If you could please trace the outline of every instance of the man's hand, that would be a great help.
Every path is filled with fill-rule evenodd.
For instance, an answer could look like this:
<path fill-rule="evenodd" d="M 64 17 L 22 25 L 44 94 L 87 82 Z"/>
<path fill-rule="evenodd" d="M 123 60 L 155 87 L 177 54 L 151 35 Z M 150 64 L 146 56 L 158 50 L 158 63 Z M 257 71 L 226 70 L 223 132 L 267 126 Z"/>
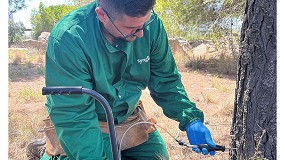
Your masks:
<path fill-rule="evenodd" d="M 210 131 L 209 130 L 200 120 L 195 120 L 195 121 L 191 123 L 187 126 L 186 127 L 186 131 L 188 139 L 191 145 L 206 144 L 207 144 L 212 147 L 216 147 L 216 144 L 213 142 Z M 201 150 L 198 148 L 191 149 L 197 153 L 201 153 L 201 152 L 205 155 L 208 155 L 209 153 L 209 151 L 205 148 L 204 148 Z M 210 151 L 210 155 L 215 155 L 215 151 Z"/>

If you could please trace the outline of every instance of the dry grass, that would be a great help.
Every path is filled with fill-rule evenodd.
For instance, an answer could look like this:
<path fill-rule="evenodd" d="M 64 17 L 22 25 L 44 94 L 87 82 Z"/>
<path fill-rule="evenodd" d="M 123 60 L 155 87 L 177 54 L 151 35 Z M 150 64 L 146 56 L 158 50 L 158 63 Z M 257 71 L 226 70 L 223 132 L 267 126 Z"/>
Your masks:
<path fill-rule="evenodd" d="M 43 124 L 42 121 L 47 115 L 44 105 L 45 97 L 40 95 L 41 90 L 44 85 L 44 61 L 43 54 L 30 54 L 26 51 L 19 52 L 17 51 L 11 51 L 9 54 L 9 105 L 9 159 L 14 160 L 20 160 L 27 159 L 25 154 L 27 143 L 36 138 L 42 138 L 44 134 L 37 132 L 42 128 Z M 214 141 L 218 144 L 229 146 L 231 117 L 234 99 L 235 79 L 218 77 L 209 74 L 192 71 L 190 72 L 181 72 L 182 80 L 189 97 L 200 109 L 204 111 L 205 117 L 205 122 L 211 131 Z M 216 156 L 212 157 L 199 155 L 193 152 L 190 148 L 186 148 L 178 145 L 165 131 L 158 127 L 166 143 L 171 159 L 175 160 L 200 159 L 223 160 L 228 158 L 228 152 L 218 152 Z M 144 90 L 141 99 L 143 100 L 145 108 L 150 117 L 154 117 L 162 127 L 166 128 L 172 135 L 176 136 L 178 132 L 178 123 L 165 117 L 162 112 L 161 108 L 156 105 L 146 90 Z M 187 138 L 184 132 L 179 133 L 180 138 L 187 142 Z"/>
<path fill-rule="evenodd" d="M 206 53 L 203 55 L 195 55 L 190 51 L 182 53 L 177 54 L 174 54 L 174 56 L 175 60 L 180 71 L 193 70 L 199 71 L 200 70 L 206 71 L 213 74 L 220 75 L 234 75 L 236 74 L 237 66 L 237 58 L 232 55 L 224 53 L 225 52 L 215 52 L 215 54 L 211 53 Z"/>

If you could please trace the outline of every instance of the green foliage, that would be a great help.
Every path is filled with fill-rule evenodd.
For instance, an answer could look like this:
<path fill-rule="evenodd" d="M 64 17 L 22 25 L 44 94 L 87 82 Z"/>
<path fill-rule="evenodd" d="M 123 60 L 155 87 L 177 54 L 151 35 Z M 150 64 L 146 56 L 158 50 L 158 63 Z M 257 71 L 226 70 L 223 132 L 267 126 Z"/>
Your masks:
<path fill-rule="evenodd" d="M 25 1 L 26 0 L 8 0 L 8 9 L 9 13 L 14 13 L 18 11 L 19 10 L 26 8 Z"/>
<path fill-rule="evenodd" d="M 31 19 L 30 19 L 32 27 L 33 33 L 33 37 L 36 38 L 43 32 L 50 32 L 54 26 L 57 22 L 59 20 L 66 14 L 70 12 L 76 8 L 76 6 L 66 5 L 58 5 L 46 7 L 45 6 L 42 2 L 39 5 L 38 10 L 33 10 L 31 15 Z"/>
<path fill-rule="evenodd" d="M 157 0 L 157 3 L 155 9 L 160 16 L 163 21 L 168 34 L 171 37 L 177 37 L 182 38 L 187 40 L 204 39 L 210 39 L 214 40 L 224 35 L 231 32 L 235 29 L 238 31 L 240 27 L 236 28 L 233 28 L 233 23 L 236 22 L 236 23 L 240 22 L 244 14 L 242 13 L 245 2 L 245 0 L 177 0 Z"/>
<path fill-rule="evenodd" d="M 86 5 L 94 1 L 95 0 L 68 0 L 72 2 L 70 3 L 72 3 L 76 6 L 78 7 Z"/>
<path fill-rule="evenodd" d="M 25 26 L 24 25 L 21 21 L 19 22 L 15 22 L 17 23 L 13 22 L 15 21 L 9 20 L 8 29 L 8 43 L 9 47 L 13 44 L 17 42 L 21 41 L 24 35 Z"/>
<path fill-rule="evenodd" d="M 26 101 L 30 101 L 39 102 L 43 100 L 44 98 L 39 91 L 35 91 L 34 89 L 28 88 L 24 88 L 19 91 L 19 96 L 22 100 Z"/>

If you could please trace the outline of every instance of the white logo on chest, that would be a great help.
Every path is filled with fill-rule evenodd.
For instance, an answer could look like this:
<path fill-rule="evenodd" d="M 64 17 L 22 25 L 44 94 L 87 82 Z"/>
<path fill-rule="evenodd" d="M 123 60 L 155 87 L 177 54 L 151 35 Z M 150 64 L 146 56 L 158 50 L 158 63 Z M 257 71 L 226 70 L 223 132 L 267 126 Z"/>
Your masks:
<path fill-rule="evenodd" d="M 148 55 L 146 58 L 142 59 L 137 59 L 137 62 L 140 64 L 149 62 L 150 58 Z"/>

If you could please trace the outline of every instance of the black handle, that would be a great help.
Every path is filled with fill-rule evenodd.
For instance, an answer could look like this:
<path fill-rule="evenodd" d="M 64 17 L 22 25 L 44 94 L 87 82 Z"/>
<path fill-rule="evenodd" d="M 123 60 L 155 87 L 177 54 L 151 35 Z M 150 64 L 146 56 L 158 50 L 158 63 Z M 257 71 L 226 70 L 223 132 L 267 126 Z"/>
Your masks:
<path fill-rule="evenodd" d="M 203 149 L 201 148 L 206 148 L 209 152 L 212 151 L 220 151 L 224 152 L 225 150 L 225 146 L 220 145 L 216 145 L 216 147 L 212 147 L 206 144 L 200 144 L 196 146 L 201 150 Z"/>
<path fill-rule="evenodd" d="M 224 152 L 225 150 L 225 146 L 221 145 L 216 145 L 216 147 L 212 147 L 207 144 L 206 144 L 190 145 L 186 143 L 181 140 L 177 140 L 176 138 L 176 142 L 177 141 L 179 145 L 181 145 L 194 148 L 194 146 L 200 149 L 201 151 L 204 147 L 205 148 L 210 152 L 211 151 L 220 151 Z"/>
<path fill-rule="evenodd" d="M 61 95 L 78 94 L 82 94 L 82 86 L 53 86 L 49 87 L 43 87 L 42 90 L 42 95 Z"/>

